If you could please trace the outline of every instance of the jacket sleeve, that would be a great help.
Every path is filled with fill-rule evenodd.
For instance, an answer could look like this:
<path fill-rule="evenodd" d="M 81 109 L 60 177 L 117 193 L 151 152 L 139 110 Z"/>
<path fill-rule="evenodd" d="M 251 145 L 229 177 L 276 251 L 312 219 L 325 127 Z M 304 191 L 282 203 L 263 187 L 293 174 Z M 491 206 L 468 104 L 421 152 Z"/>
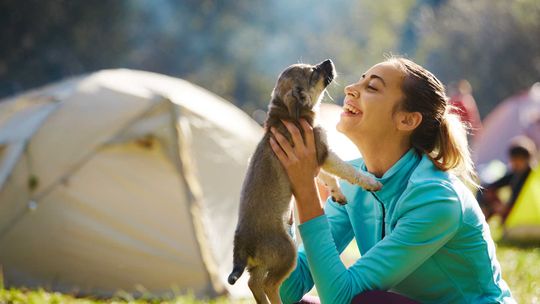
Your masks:
<path fill-rule="evenodd" d="M 296 268 L 284 282 L 280 289 L 280 295 L 283 303 L 295 303 L 301 300 L 302 297 L 312 289 L 314 284 L 304 246 L 300 245 L 298 250 L 297 263 Z M 345 207 L 335 203 L 329 198 L 325 205 L 325 214 L 328 221 L 328 232 L 331 237 L 333 245 L 338 255 L 343 251 L 353 238 L 353 232 L 347 212 Z"/>
<path fill-rule="evenodd" d="M 310 267 L 312 276 L 322 303 L 349 303 L 355 295 L 368 290 L 387 290 L 401 281 L 411 273 L 455 235 L 461 221 L 461 207 L 454 191 L 449 187 L 439 184 L 415 185 L 406 193 L 398 206 L 400 214 L 394 230 L 356 261 L 354 265 L 347 269 L 340 260 L 339 253 L 336 249 L 330 227 L 331 220 L 325 215 L 313 219 L 299 226 L 304 243 L 306 257 Z"/>
<path fill-rule="evenodd" d="M 513 175 L 514 174 L 511 173 L 507 174 L 496 181 L 486 186 L 486 188 L 491 189 L 498 189 L 502 187 L 506 186 L 510 184 L 512 177 L 513 179 Z"/>

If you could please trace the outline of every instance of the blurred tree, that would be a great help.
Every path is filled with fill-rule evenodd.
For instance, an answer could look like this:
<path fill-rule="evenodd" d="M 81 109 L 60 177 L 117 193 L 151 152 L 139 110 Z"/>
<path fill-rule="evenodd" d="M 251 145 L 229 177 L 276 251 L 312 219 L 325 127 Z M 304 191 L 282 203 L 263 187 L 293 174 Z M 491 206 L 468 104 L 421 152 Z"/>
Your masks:
<path fill-rule="evenodd" d="M 265 109 L 278 73 L 288 65 L 298 62 L 318 62 L 330 57 L 335 61 L 344 82 L 355 81 L 366 67 L 382 58 L 383 50 L 394 50 L 401 25 L 405 20 L 415 0 L 397 2 L 386 0 L 378 5 L 365 1 L 353 3 L 343 0 L 313 4 L 309 0 L 286 1 L 217 1 L 207 0 L 201 1 L 139 0 L 130 2 L 134 17 L 129 36 L 136 37 L 134 49 L 126 55 L 127 66 L 164 73 L 188 79 L 232 101 L 250 114 L 257 109 Z M 342 88 L 333 87 L 330 91 L 341 95 Z"/>
<path fill-rule="evenodd" d="M 34 0 L 19 1 L 15 0 L 1 0 L 0 5 L 0 40 L 2 45 L 0 49 L 0 95 L 7 95 L 68 76 L 102 68 L 115 67 L 127 49 L 127 43 L 123 28 L 124 22 L 125 3 L 121 1 L 82 1 L 50 0 L 46 1 Z"/>
<path fill-rule="evenodd" d="M 475 1 L 457 0 L 450 0 L 446 4 L 435 9 L 431 7 L 423 7 L 416 24 L 420 39 L 417 51 L 413 56 L 424 63 L 444 81 L 448 82 L 466 78 L 472 85 L 481 114 L 485 116 L 495 105 L 505 98 L 527 88 L 540 79 L 540 19 L 540 2 L 536 0 L 507 1 L 503 0 L 479 0 Z"/>
<path fill-rule="evenodd" d="M 157 0 L 105 1 L 90 2 L 57 0 L 20 2 L 12 0 L 2 0 L 0 4 L 0 37 L 5 46 L 0 54 L 0 95 L 6 95 L 64 77 L 102 68 L 123 67 L 147 70 L 186 78 L 232 101 L 250 113 L 257 109 L 265 109 L 277 75 L 284 67 L 297 62 L 315 63 L 329 57 L 335 61 L 341 76 L 340 84 L 355 81 L 364 70 L 383 57 L 383 53 L 395 51 L 400 30 L 415 0 L 397 1 L 386 0 L 376 3 L 365 1 L 354 2 L 339 0 L 314 4 L 308 0 L 276 1 Z M 340 96 L 342 88 L 335 86 L 330 91 Z"/>
<path fill-rule="evenodd" d="M 265 109 L 277 75 L 284 67 L 297 62 L 315 63 L 328 58 L 334 59 L 340 76 L 329 91 L 337 103 L 341 102 L 343 86 L 358 79 L 361 73 L 388 54 L 404 54 L 429 68 L 445 82 L 468 78 L 483 115 L 504 97 L 526 87 L 538 78 L 540 67 L 539 51 L 540 5 L 538 0 L 479 0 L 472 2 L 464 0 L 403 0 L 357 1 L 339 0 L 316 2 L 305 0 L 282 1 L 260 0 L 221 1 L 217 0 L 127 0 L 108 1 L 26 0 L 0 0 L 0 97 L 68 76 L 104 68 L 124 67 L 153 71 L 187 79 L 208 89 L 240 106 L 250 114 L 257 109 Z"/>

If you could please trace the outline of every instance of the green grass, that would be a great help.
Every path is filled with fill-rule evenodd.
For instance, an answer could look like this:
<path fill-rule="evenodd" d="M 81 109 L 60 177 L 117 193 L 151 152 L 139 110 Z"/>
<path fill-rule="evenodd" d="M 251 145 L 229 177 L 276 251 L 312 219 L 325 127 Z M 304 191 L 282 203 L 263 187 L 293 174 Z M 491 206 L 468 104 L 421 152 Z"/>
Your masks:
<path fill-rule="evenodd" d="M 128 304 L 155 304 L 159 303 L 176 304 L 200 304 L 204 303 L 213 304 L 226 304 L 230 303 L 241 304 L 255 303 L 248 299 L 244 300 L 232 301 L 226 298 L 221 298 L 209 300 L 199 300 L 192 296 L 188 295 L 184 296 L 180 296 L 172 300 L 143 300 L 130 299 L 129 297 L 123 298 L 122 297 L 105 300 L 92 299 L 88 298 L 76 298 L 72 296 L 54 292 L 49 292 L 42 290 L 1 289 L 0 290 L 0 304 L 15 304 Z"/>
<path fill-rule="evenodd" d="M 540 248 L 522 248 L 501 244 L 497 246 L 497 255 L 498 259 L 501 264 L 503 278 L 509 285 L 514 297 L 518 303 L 540 303 Z"/>
<path fill-rule="evenodd" d="M 497 256 L 501 265 L 503 277 L 510 287 L 514 297 L 518 303 L 540 303 L 540 247 L 520 246 L 497 242 Z M 104 300 L 100 300 L 84 298 L 74 298 L 73 296 L 40 290 L 3 289 L 1 275 L 0 278 L 0 304 L 8 303 L 17 304 L 58 304 L 62 303 L 73 304 L 111 304 L 122 303 L 145 304 L 161 303 L 180 304 L 200 304 L 204 303 L 215 304 L 220 304 L 231 303 L 240 304 L 255 303 L 251 300 L 235 301 L 225 298 L 220 298 L 212 300 L 198 300 L 189 295 L 176 297 L 174 300 L 165 301 L 151 300 L 136 300 L 131 298 L 127 295 L 112 299 Z M 359 255 L 354 245 L 349 247 L 344 254 L 344 260 L 346 264 L 350 264 Z M 495 240 L 500 240 L 501 231 L 496 221 L 491 221 L 492 231 Z"/>
<path fill-rule="evenodd" d="M 489 222 L 493 238 L 496 242 L 497 250 L 496 249 L 497 258 L 501 265 L 503 279 L 507 282 L 517 303 L 540 303 L 540 244 L 533 245 L 529 244 L 512 244 L 501 241 L 503 232 L 498 218 L 494 218 Z"/>

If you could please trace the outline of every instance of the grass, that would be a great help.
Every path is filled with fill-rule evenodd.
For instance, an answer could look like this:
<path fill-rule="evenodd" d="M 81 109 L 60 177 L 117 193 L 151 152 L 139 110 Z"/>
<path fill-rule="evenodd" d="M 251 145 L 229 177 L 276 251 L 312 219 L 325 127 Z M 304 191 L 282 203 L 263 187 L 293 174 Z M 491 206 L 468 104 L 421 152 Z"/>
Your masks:
<path fill-rule="evenodd" d="M 172 300 L 138 300 L 126 298 L 116 298 L 105 300 L 101 300 L 86 298 L 76 298 L 72 296 L 54 292 L 49 292 L 42 290 L 1 289 L 0 292 L 0 303 L 13 304 L 98 304 L 155 304 L 159 303 L 178 304 L 200 304 L 204 303 L 215 304 L 221 304 L 232 303 L 228 298 L 221 298 L 209 300 L 199 300 L 190 295 L 180 296 Z M 246 299 L 245 301 L 238 301 L 233 303 L 252 303 Z"/>
<path fill-rule="evenodd" d="M 515 244 L 507 243 L 501 240 L 503 232 L 498 218 L 494 218 L 489 222 L 493 238 L 496 242 L 497 249 L 496 251 L 497 257 L 501 265 L 503 279 L 507 282 L 517 303 L 540 303 L 540 269 L 539 265 L 540 259 L 540 245 L 522 244 Z"/>
<path fill-rule="evenodd" d="M 518 303 L 540 303 L 540 269 L 539 265 L 540 259 L 540 248 L 522 248 L 506 245 L 497 245 L 497 256 L 501 264 L 503 277 L 510 287 L 513 295 Z"/>
<path fill-rule="evenodd" d="M 540 304 L 540 247 L 524 246 L 517 246 L 499 241 L 502 233 L 496 219 L 490 222 L 493 236 L 497 243 L 497 257 L 501 265 L 503 277 L 510 287 L 514 297 L 518 303 L 536 303 Z M 122 303 L 139 304 L 170 303 L 168 304 L 220 304 L 231 303 L 240 304 L 255 303 L 250 300 L 241 300 L 235 301 L 225 298 L 221 298 L 209 300 L 199 300 L 190 295 L 180 296 L 172 300 L 163 301 L 148 299 L 137 300 L 129 297 L 129 295 L 121 296 L 112 299 L 102 300 L 86 298 L 78 298 L 68 295 L 40 290 L 6 289 L 2 288 L 3 284 L 1 275 L 0 277 L 0 304 L 64 304 L 118 304 Z M 354 246 L 350 246 L 345 252 L 343 257 L 346 264 L 350 264 L 352 260 L 356 259 L 358 253 Z"/>

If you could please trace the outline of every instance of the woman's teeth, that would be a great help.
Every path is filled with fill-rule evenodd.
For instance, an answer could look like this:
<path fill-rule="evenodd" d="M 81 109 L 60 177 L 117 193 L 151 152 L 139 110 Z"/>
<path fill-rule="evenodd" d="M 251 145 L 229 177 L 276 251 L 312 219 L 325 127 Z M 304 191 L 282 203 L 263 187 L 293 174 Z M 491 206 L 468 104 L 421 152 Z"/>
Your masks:
<path fill-rule="evenodd" d="M 359 114 L 360 112 L 359 110 L 347 104 L 345 104 L 343 108 L 345 111 L 353 114 Z"/>

